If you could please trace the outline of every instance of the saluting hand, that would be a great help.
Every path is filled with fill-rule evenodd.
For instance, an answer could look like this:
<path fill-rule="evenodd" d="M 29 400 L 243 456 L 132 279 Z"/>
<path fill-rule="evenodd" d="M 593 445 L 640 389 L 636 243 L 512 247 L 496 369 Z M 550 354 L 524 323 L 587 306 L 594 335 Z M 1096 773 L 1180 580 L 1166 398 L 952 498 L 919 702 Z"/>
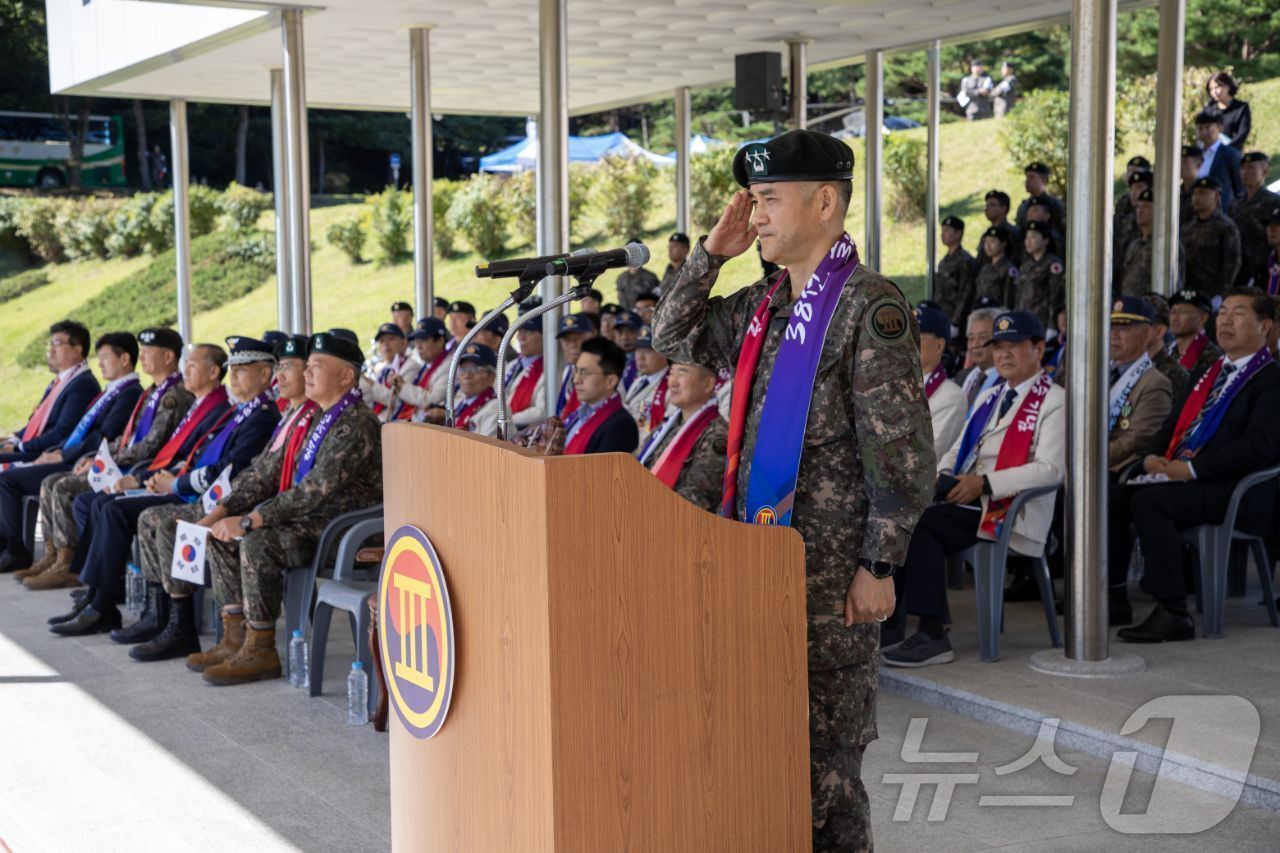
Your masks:
<path fill-rule="evenodd" d="M 732 257 L 740 255 L 754 244 L 758 237 L 756 229 L 752 222 L 753 204 L 750 192 L 744 189 L 735 193 L 727 205 L 720 219 L 705 240 L 704 249 L 711 254 Z"/>

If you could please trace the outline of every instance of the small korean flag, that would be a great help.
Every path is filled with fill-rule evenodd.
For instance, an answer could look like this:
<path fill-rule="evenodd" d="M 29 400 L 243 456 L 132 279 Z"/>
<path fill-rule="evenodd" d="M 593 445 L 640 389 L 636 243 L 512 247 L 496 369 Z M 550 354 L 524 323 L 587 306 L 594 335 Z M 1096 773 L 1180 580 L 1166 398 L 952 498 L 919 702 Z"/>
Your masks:
<path fill-rule="evenodd" d="M 174 579 L 186 581 L 199 586 L 206 586 L 206 545 L 210 529 L 191 523 L 179 520 L 177 528 L 171 566 L 171 574 Z"/>
<path fill-rule="evenodd" d="M 94 492 L 99 493 L 112 486 L 124 476 L 110 454 L 107 440 L 103 439 L 97 452 L 91 463 L 88 475 L 88 482 Z"/>
<path fill-rule="evenodd" d="M 231 478 L 231 465 L 226 465 L 217 479 L 202 495 L 202 505 L 206 514 L 211 513 L 214 509 L 218 501 L 230 494 L 232 490 L 230 482 Z"/>

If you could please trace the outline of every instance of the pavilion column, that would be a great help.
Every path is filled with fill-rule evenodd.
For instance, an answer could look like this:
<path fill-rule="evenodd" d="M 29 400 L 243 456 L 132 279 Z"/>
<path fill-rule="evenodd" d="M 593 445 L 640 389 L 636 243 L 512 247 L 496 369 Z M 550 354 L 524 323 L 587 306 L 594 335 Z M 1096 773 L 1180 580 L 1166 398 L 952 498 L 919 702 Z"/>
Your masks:
<path fill-rule="evenodd" d="M 186 101 L 181 99 L 170 100 L 170 120 L 173 198 L 174 202 L 174 243 L 176 267 L 176 308 L 178 330 L 185 344 L 193 343 L 192 305 L 191 290 L 192 286 L 191 247 L 188 198 L 189 170 L 188 130 Z"/>
<path fill-rule="evenodd" d="M 926 227 L 927 292 L 931 300 L 935 297 L 934 281 L 937 262 L 938 233 L 940 212 L 939 204 L 940 156 L 940 129 L 941 41 L 936 39 L 927 51 L 927 83 L 928 87 L 927 106 L 927 174 L 925 219 Z"/>
<path fill-rule="evenodd" d="M 689 87 L 685 86 L 675 89 L 675 123 L 674 132 L 676 151 L 676 230 L 688 234 L 691 228 L 691 195 L 690 188 L 691 150 L 691 96 Z"/>
<path fill-rule="evenodd" d="M 294 330 L 292 275 L 289 252 L 289 237 L 290 233 L 287 182 L 286 153 L 287 149 L 284 122 L 284 81 L 282 69 L 274 68 L 270 70 L 273 176 L 272 184 L 275 210 L 277 296 L 278 329 L 288 331 Z"/>
<path fill-rule="evenodd" d="M 864 244 L 859 252 L 863 261 L 870 269 L 880 270 L 882 194 L 883 128 L 883 50 L 875 50 L 867 53 L 865 66 L 866 76 L 866 93 L 864 109 L 865 121 L 865 213 L 866 219 Z"/>
<path fill-rule="evenodd" d="M 1031 660 L 1035 669 L 1069 675 L 1113 675 L 1141 670 L 1143 662 L 1133 654 L 1109 658 L 1107 606 L 1108 436 L 1108 357 L 1113 169 L 1111 156 L 1115 140 L 1113 86 L 1115 68 L 1117 0 L 1074 0 L 1072 13 L 1068 167 L 1068 199 L 1071 207 L 1067 237 L 1067 308 L 1068 312 L 1067 393 L 1066 551 L 1071 588 L 1066 604 L 1065 649 L 1039 652 Z"/>
<path fill-rule="evenodd" d="M 1157 63 L 1156 119 L 1153 200 L 1153 245 L 1151 290 L 1168 295 L 1178 290 L 1179 248 L 1179 192 L 1181 153 L 1181 137 L 1186 0 L 1159 0 Z"/>
<path fill-rule="evenodd" d="M 540 109 L 538 126 L 537 205 L 537 254 L 542 256 L 569 252 L 568 123 L 567 66 L 567 0 L 539 0 L 539 37 Z M 548 414 L 554 414 L 560 384 L 561 358 L 555 338 L 563 309 L 550 311 L 543 315 L 545 387 Z M 562 293 L 565 282 L 562 277 L 548 277 L 542 281 L 540 290 L 544 304 Z"/>
<path fill-rule="evenodd" d="M 807 47 L 809 40 L 796 39 L 788 42 L 789 51 L 790 101 L 790 124 L 792 129 L 805 129 L 807 125 Z"/>
<path fill-rule="evenodd" d="M 292 333 L 309 334 L 312 330 L 312 300 L 310 266 L 310 234 L 309 219 L 310 197 L 309 148 L 306 105 L 303 41 L 303 9 L 289 8 L 281 11 L 285 161 L 288 219 L 288 250 L 292 292 Z"/>
<path fill-rule="evenodd" d="M 413 181 L 414 235 L 414 296 L 419 316 L 432 316 L 434 298 L 433 275 L 433 208 L 432 204 L 433 156 L 432 116 L 430 106 L 429 27 L 414 27 L 410 32 L 411 82 L 411 108 L 410 113 Z"/>

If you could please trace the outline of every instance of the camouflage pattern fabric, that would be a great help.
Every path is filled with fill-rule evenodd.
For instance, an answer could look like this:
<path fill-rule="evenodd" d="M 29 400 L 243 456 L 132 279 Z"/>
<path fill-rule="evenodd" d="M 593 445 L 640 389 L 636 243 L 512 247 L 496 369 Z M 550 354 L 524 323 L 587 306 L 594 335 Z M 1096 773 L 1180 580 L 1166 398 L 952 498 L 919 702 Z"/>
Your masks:
<path fill-rule="evenodd" d="M 1046 252 L 1038 261 L 1028 254 L 1018 269 L 1014 306 L 1018 310 L 1029 311 L 1039 318 L 1045 329 L 1052 328 L 1056 307 L 1065 303 L 1064 264 L 1060 257 Z"/>
<path fill-rule="evenodd" d="M 713 513 L 718 513 L 721 505 L 725 473 L 727 449 L 727 422 L 721 417 L 717 417 L 703 432 L 688 456 L 676 481 L 674 491 L 693 504 Z M 647 467 L 651 469 L 674 440 L 684 422 L 684 415 L 680 414 L 673 425 L 651 453 Z"/>
<path fill-rule="evenodd" d="M 1280 206 L 1280 196 L 1262 187 L 1251 196 L 1239 195 L 1233 202 L 1229 216 L 1237 227 L 1240 236 L 1241 264 L 1235 283 L 1239 286 L 1247 285 L 1252 280 L 1254 286 L 1266 289 L 1267 279 L 1267 258 L 1270 250 L 1266 237 L 1266 222 L 1270 213 Z"/>
<path fill-rule="evenodd" d="M 140 462 L 154 458 L 176 429 L 178 424 L 194 402 L 194 396 L 179 382 L 170 388 L 159 402 L 151 427 L 146 436 L 136 444 L 122 449 L 118 447 L 119 438 L 112 442 L 111 449 L 113 458 L 121 469 L 127 473 L 128 469 Z"/>
<path fill-rule="evenodd" d="M 1195 216 L 1181 227 L 1181 239 L 1187 255 L 1186 272 L 1184 287 L 1196 290 L 1209 297 L 1220 296 L 1233 285 L 1241 264 L 1241 251 L 1240 234 L 1235 224 L 1219 210 L 1205 220 Z"/>
<path fill-rule="evenodd" d="M 861 777 L 861 766 L 865 745 L 850 738 L 847 733 L 859 730 L 860 722 L 869 715 L 874 721 L 875 669 L 863 666 L 809 672 L 811 783 L 814 821 L 812 847 L 813 851 L 872 851 L 873 841 L 869 802 Z"/>
<path fill-rule="evenodd" d="M 963 330 L 965 326 L 965 321 L 972 307 L 975 297 L 976 264 L 972 255 L 961 247 L 954 252 L 944 255 L 938 263 L 934 278 L 933 299 L 956 327 Z"/>
<path fill-rule="evenodd" d="M 980 266 L 975 283 L 975 297 L 988 296 L 996 300 L 998 304 L 1006 307 L 1011 305 L 1015 296 L 1019 272 L 1019 268 L 1013 264 L 1007 255 L 996 262 L 990 262 Z"/>
<path fill-rule="evenodd" d="M 1175 402 L 1180 399 L 1189 381 L 1190 372 L 1181 366 L 1178 360 L 1163 350 L 1160 350 L 1153 358 L 1154 367 L 1158 370 L 1171 382 L 1172 398 Z"/>
<path fill-rule="evenodd" d="M 616 284 L 617 302 L 622 308 L 632 309 L 638 296 L 644 293 L 657 290 L 659 286 L 659 279 L 655 274 L 648 270 L 641 268 L 636 270 L 626 269 L 618 276 Z"/>

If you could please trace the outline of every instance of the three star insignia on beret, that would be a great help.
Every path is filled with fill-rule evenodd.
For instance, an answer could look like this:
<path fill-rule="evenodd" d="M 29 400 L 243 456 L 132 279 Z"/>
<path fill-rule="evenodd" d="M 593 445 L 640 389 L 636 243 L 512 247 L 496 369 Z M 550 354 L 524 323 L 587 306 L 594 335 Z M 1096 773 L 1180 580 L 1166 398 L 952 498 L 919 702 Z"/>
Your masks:
<path fill-rule="evenodd" d="M 152 332 L 144 332 L 139 335 L 139 341 L 145 344 L 149 344 L 155 340 L 155 334 Z"/>
<path fill-rule="evenodd" d="M 750 170 L 751 176 L 763 176 L 768 175 L 768 162 L 770 158 L 770 153 L 764 145 L 760 144 L 750 146 L 746 151 L 745 154 Z"/>

